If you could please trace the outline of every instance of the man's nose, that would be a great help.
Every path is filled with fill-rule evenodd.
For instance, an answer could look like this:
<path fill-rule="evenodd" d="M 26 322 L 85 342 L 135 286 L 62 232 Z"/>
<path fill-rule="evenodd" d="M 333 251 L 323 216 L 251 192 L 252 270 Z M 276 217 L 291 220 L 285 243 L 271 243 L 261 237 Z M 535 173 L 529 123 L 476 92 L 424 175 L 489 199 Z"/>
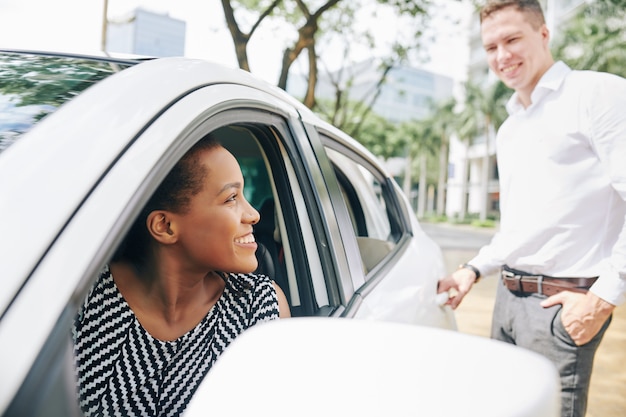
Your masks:
<path fill-rule="evenodd" d="M 509 49 L 504 46 L 498 46 L 497 51 L 497 60 L 500 61 L 508 59 L 511 55 Z"/>

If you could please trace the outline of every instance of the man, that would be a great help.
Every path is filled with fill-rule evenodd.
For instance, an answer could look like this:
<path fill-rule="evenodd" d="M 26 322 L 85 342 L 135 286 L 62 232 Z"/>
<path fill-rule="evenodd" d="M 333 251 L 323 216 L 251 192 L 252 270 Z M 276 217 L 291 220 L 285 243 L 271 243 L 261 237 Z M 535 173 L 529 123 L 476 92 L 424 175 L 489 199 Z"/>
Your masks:
<path fill-rule="evenodd" d="M 626 80 L 614 75 L 588 71 L 573 71 L 562 62 L 555 62 L 549 49 L 549 33 L 538 0 L 489 0 L 480 13 L 482 38 L 490 69 L 515 92 L 507 104 L 508 118 L 498 131 L 497 140 L 501 217 L 500 229 L 491 242 L 480 250 L 477 256 L 440 281 L 439 292 L 451 292 L 448 303 L 455 309 L 479 277 L 501 271 L 502 285 L 498 286 L 492 328 L 492 337 L 539 352 L 553 361 L 561 375 L 562 393 L 562 416 L 584 416 L 594 355 L 611 318 L 612 310 L 626 300 Z"/>

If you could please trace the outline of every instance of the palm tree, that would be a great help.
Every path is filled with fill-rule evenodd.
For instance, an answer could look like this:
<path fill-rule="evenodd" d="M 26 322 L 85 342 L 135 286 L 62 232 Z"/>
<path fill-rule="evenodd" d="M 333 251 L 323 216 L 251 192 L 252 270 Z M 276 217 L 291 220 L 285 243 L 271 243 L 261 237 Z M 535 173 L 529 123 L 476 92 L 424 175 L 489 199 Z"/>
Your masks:
<path fill-rule="evenodd" d="M 452 98 L 433 105 L 432 127 L 431 127 L 433 136 L 438 138 L 439 148 L 439 154 L 437 196 L 436 212 L 439 216 L 445 213 L 447 175 L 450 138 L 455 129 L 456 113 L 455 115 L 456 100 Z"/>
<path fill-rule="evenodd" d="M 456 133 L 458 137 L 465 145 L 465 154 L 463 166 L 463 171 L 461 174 L 461 204 L 459 214 L 459 218 L 462 222 L 466 219 L 467 213 L 468 188 L 469 174 L 469 150 L 473 142 L 473 139 L 476 138 L 481 130 L 478 123 L 478 118 L 476 117 L 474 108 L 465 105 L 462 111 L 459 113 L 455 123 Z"/>
<path fill-rule="evenodd" d="M 412 172 L 413 162 L 417 157 L 419 168 L 419 179 L 417 216 L 422 219 L 425 215 L 426 211 L 428 180 L 428 171 L 427 163 L 429 155 L 434 155 L 436 150 L 439 146 L 438 137 L 433 134 L 433 118 L 427 118 L 427 119 L 407 121 L 399 125 L 395 133 L 396 139 L 396 143 L 404 143 L 406 151 L 405 174 L 403 184 L 403 188 L 406 195 L 410 195 L 410 191 L 412 183 Z"/>
<path fill-rule="evenodd" d="M 494 134 L 507 117 L 505 103 L 512 92 L 500 81 L 497 82 L 486 88 L 468 82 L 465 86 L 466 95 L 465 102 L 465 108 L 472 112 L 476 120 L 477 132 L 481 131 L 485 139 L 485 151 L 483 155 L 481 185 L 482 203 L 480 213 L 480 220 L 486 220 L 488 211 L 489 192 L 491 151 L 490 145 L 493 141 Z"/>

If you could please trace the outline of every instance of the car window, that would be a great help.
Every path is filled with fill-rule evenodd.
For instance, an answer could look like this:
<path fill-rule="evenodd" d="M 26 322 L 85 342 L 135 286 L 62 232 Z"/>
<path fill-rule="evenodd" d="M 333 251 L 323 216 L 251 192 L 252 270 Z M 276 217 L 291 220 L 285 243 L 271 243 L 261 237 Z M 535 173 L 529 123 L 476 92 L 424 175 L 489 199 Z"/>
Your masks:
<path fill-rule="evenodd" d="M 327 147 L 326 150 L 335 170 L 342 195 L 349 213 L 353 229 L 361 257 L 362 265 L 365 275 L 372 271 L 393 250 L 400 237 L 399 229 L 393 209 L 393 191 L 387 185 L 382 174 L 355 155 L 349 155 L 338 150 Z"/>
<path fill-rule="evenodd" d="M 310 222 L 316 212 L 315 199 L 310 193 L 314 189 L 303 175 L 307 170 L 295 169 L 301 163 L 285 148 L 295 140 L 288 140 L 290 133 L 286 128 L 255 123 L 231 125 L 223 127 L 214 132 L 223 144 L 235 155 L 241 166 L 245 182 L 244 192 L 248 201 L 260 212 L 260 222 L 253 228 L 257 243 L 265 248 L 268 256 L 259 258 L 259 273 L 268 273 L 267 262 L 271 265 L 271 278 L 277 282 L 286 294 L 293 316 L 325 315 L 341 302 L 331 289 L 334 284 L 330 266 L 321 261 L 320 250 L 316 244 L 324 239 L 313 236 L 325 233 Z M 305 240 L 308 227 L 312 237 Z"/>
<path fill-rule="evenodd" d="M 272 113 L 275 105 L 258 110 L 236 107 L 229 110 L 225 104 L 216 113 L 205 112 L 204 107 L 209 100 L 217 101 L 215 90 L 226 96 L 231 96 L 226 87 L 219 88 L 210 86 L 194 91 L 163 113 L 141 132 L 114 162 L 103 178 L 84 199 L 47 255 L 46 262 L 42 262 L 27 287 L 36 292 L 42 283 L 58 281 L 62 270 L 77 286 L 70 289 L 71 299 L 55 298 L 54 306 L 65 304 L 62 312 L 55 310 L 47 319 L 56 321 L 54 328 L 44 326 L 46 342 L 16 395 L 8 393 L 13 399 L 7 415 L 77 415 L 71 339 L 69 329 L 81 303 L 103 265 L 108 263 L 144 204 L 174 164 L 193 143 L 210 133 L 218 135 L 221 142 L 239 159 L 245 178 L 245 194 L 259 211 L 269 210 L 270 202 L 274 203 L 274 232 L 271 237 L 282 246 L 279 256 L 286 273 L 281 284 L 290 302 L 293 316 L 330 315 L 341 304 L 333 265 L 318 200 L 319 191 L 311 178 L 321 178 L 305 134 L 297 119 L 290 120 L 291 115 Z M 66 260 L 76 258 L 69 274 Z M 18 308 L 26 308 L 28 297 L 21 303 Z M 30 401 L 36 396 L 39 402 Z"/>
<path fill-rule="evenodd" d="M 261 123 L 224 126 L 210 132 L 218 137 L 221 143 L 234 154 L 240 163 L 244 176 L 246 197 L 261 213 L 265 220 L 255 231 L 256 240 L 269 247 L 272 241 L 275 246 L 276 275 L 270 277 L 277 281 L 287 296 L 294 317 L 323 315 L 339 302 L 329 296 L 325 276 L 317 252 L 310 250 L 311 244 L 307 248 L 303 241 L 303 230 L 308 228 L 298 220 L 301 216 L 296 212 L 303 207 L 296 207 L 295 200 L 304 203 L 305 198 L 297 190 L 301 187 L 288 171 L 295 171 L 289 160 L 285 161 L 280 153 L 280 142 L 285 141 L 278 129 Z M 67 324 L 76 313 L 76 304 L 70 303 L 66 308 L 64 320 L 60 320 L 43 351 L 50 352 L 35 367 L 9 410 L 20 415 L 25 409 L 29 415 L 44 415 L 53 408 L 59 411 L 58 415 L 78 415 L 73 368 L 72 346 L 67 331 Z M 38 391 L 45 407 L 35 407 L 27 401 L 34 388 Z M 306 204 L 303 204 L 306 219 Z M 282 130 L 284 136 L 287 130 Z"/>
<path fill-rule="evenodd" d="M 103 79 L 133 64 L 128 62 L 104 61 L 74 57 L 47 55 L 0 53 L 0 153 L 16 141 L 36 124 L 48 115 L 58 109 L 61 105 L 92 85 Z"/>

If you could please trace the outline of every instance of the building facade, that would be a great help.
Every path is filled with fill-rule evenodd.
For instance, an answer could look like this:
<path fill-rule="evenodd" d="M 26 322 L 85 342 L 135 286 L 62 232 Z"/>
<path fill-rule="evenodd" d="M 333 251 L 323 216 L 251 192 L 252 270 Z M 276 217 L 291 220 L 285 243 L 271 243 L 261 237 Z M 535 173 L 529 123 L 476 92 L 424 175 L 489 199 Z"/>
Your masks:
<path fill-rule="evenodd" d="M 175 19 L 165 14 L 160 14 L 139 8 L 129 16 L 122 18 L 108 21 L 106 43 L 107 51 L 112 52 L 150 56 L 154 57 L 183 56 L 185 52 L 186 23 L 181 20 Z"/>

